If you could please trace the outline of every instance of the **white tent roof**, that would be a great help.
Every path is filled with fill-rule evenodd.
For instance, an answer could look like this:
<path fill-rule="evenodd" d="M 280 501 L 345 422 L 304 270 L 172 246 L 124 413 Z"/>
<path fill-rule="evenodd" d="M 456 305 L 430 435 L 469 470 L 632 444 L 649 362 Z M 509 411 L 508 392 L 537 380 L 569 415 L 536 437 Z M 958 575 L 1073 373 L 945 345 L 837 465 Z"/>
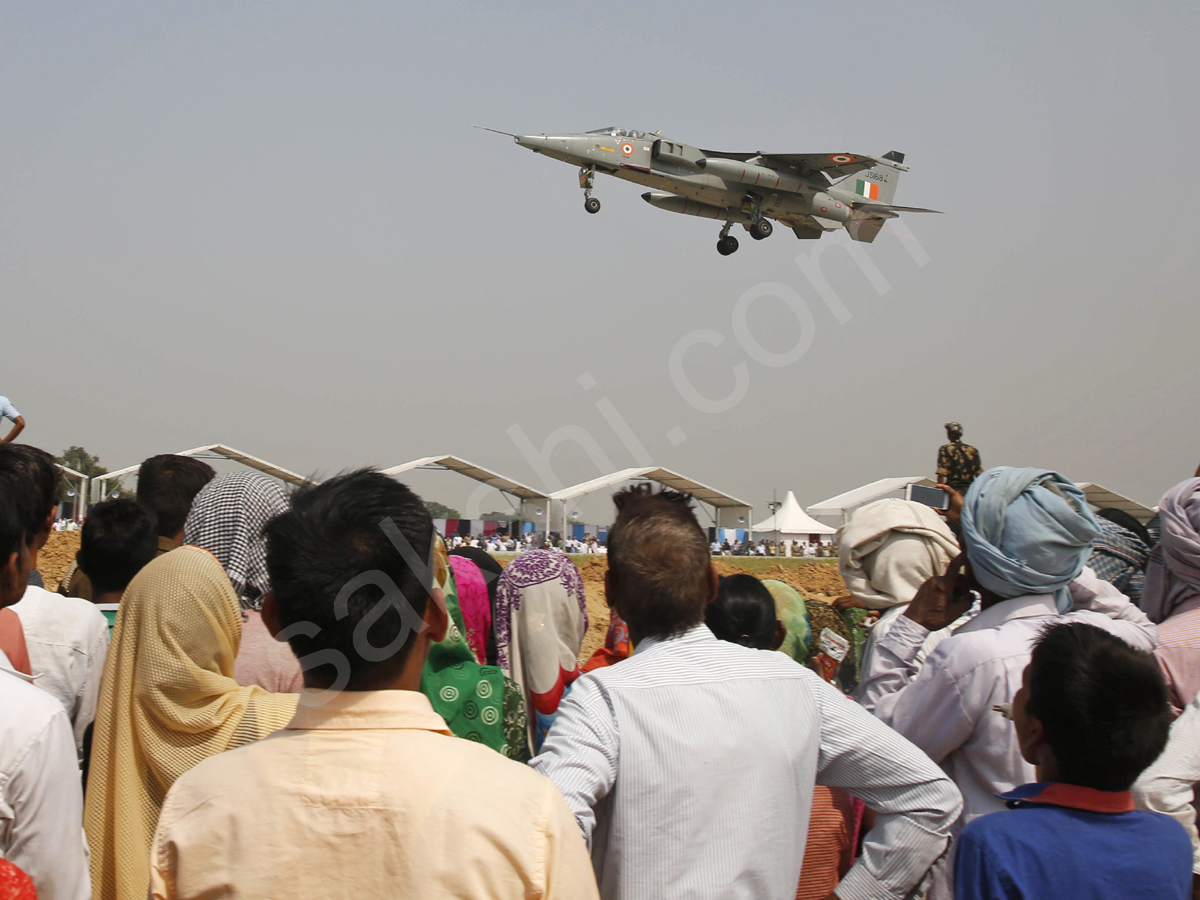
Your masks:
<path fill-rule="evenodd" d="M 222 457 L 239 463 L 296 486 L 312 484 L 311 480 L 282 467 L 222 444 L 212 444 L 180 452 L 175 455 L 204 458 Z M 92 479 L 93 491 L 100 494 L 102 499 L 108 483 L 113 479 L 137 472 L 141 466 L 140 462 L 136 464 Z"/>
<path fill-rule="evenodd" d="M 1114 508 L 1127 512 L 1144 524 L 1152 518 L 1156 510 L 1147 507 L 1133 500 L 1094 483 L 1077 483 L 1077 487 L 1084 492 L 1089 504 L 1097 509 Z"/>
<path fill-rule="evenodd" d="M 382 470 L 383 474 L 395 476 L 414 469 L 441 469 L 454 471 L 501 491 L 525 500 L 548 499 L 548 495 L 536 489 L 457 457 L 444 455 L 417 459 Z"/>
<path fill-rule="evenodd" d="M 833 534 L 837 529 L 818 522 L 807 514 L 799 504 L 793 492 L 789 490 L 776 513 L 762 522 L 755 524 L 754 532 L 778 533 L 784 535 Z"/>
<path fill-rule="evenodd" d="M 627 481 L 643 478 L 657 482 L 667 487 L 691 494 L 696 500 L 718 508 L 750 508 L 750 504 L 696 481 L 669 470 L 653 466 L 625 469 L 555 492 L 550 496 L 556 500 L 568 500 Z"/>
<path fill-rule="evenodd" d="M 866 504 L 887 497 L 902 497 L 905 487 L 910 484 L 932 486 L 936 483 L 930 478 L 923 476 L 907 476 L 881 479 L 810 506 L 807 513 L 814 518 L 832 520 L 831 524 L 842 525 L 853 511 Z"/>

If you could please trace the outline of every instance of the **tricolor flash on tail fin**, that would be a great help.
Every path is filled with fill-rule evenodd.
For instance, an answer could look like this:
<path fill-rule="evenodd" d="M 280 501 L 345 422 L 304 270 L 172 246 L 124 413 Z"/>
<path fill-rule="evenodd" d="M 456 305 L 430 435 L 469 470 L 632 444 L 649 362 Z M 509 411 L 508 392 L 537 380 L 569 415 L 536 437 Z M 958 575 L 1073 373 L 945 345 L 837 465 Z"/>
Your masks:
<path fill-rule="evenodd" d="M 843 188 L 863 200 L 890 204 L 894 197 L 900 173 L 907 169 L 903 165 L 904 154 L 897 151 L 891 151 L 882 158 L 898 165 L 881 165 L 855 174 L 838 183 L 837 187 Z"/>

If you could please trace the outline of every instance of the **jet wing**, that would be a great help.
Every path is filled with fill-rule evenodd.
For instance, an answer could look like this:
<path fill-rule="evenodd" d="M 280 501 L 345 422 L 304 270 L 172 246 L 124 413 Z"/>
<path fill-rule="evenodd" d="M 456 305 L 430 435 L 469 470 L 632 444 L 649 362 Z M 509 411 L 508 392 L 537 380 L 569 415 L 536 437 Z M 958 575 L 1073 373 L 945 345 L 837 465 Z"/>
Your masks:
<path fill-rule="evenodd" d="M 774 154 L 762 154 L 765 165 L 781 164 L 799 170 L 801 176 L 810 176 L 822 171 L 834 181 L 841 178 L 879 165 L 881 161 L 873 157 L 848 153 Z"/>
<path fill-rule="evenodd" d="M 757 158 L 760 164 L 769 167 L 783 166 L 797 170 L 802 177 L 814 175 L 819 172 L 825 172 L 832 181 L 878 165 L 880 161 L 873 157 L 863 155 L 846 153 L 776 154 L 762 152 L 750 153 L 735 153 L 700 149 L 702 156 L 735 160 L 743 162 Z"/>
<path fill-rule="evenodd" d="M 854 208 L 865 212 L 878 211 L 882 213 L 891 211 L 902 212 L 925 213 L 934 213 L 941 214 L 942 211 L 924 208 L 878 203 L 855 203 Z"/>

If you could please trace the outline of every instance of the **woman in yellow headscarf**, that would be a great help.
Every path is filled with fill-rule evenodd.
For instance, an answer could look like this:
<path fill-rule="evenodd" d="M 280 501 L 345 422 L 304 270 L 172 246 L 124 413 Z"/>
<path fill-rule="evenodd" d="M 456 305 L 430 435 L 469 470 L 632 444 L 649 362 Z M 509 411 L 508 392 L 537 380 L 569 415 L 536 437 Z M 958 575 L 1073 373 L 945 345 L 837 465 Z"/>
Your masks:
<path fill-rule="evenodd" d="M 124 594 L 105 667 L 94 732 L 84 818 L 90 847 L 93 894 L 96 900 L 145 900 L 149 881 L 149 850 L 163 800 L 175 779 L 207 757 L 263 737 L 287 724 L 296 710 L 297 695 L 271 694 L 257 686 L 239 687 L 233 676 L 241 638 L 242 614 L 238 596 L 220 562 L 207 550 L 187 545 L 158 558 L 139 572 Z"/>

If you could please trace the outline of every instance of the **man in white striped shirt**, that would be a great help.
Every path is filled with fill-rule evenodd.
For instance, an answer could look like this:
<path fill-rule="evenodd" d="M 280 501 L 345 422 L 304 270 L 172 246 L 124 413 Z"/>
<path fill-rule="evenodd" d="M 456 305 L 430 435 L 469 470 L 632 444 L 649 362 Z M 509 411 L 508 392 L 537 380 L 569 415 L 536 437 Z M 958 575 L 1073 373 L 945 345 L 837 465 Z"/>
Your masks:
<path fill-rule="evenodd" d="M 540 753 L 531 764 L 558 784 L 589 843 L 602 898 L 629 900 L 672 898 L 792 898 L 796 894 L 815 782 L 847 789 L 879 813 L 860 858 L 832 896 L 845 900 L 904 898 L 945 850 L 962 801 L 957 788 L 922 752 L 806 669 L 778 652 L 754 650 L 716 639 L 703 622 L 705 606 L 716 596 L 717 582 L 706 539 L 691 510 L 688 495 L 635 488 L 616 495 L 618 518 L 609 535 L 608 600 L 629 626 L 637 653 L 620 664 L 592 672 L 575 682 Z"/>

